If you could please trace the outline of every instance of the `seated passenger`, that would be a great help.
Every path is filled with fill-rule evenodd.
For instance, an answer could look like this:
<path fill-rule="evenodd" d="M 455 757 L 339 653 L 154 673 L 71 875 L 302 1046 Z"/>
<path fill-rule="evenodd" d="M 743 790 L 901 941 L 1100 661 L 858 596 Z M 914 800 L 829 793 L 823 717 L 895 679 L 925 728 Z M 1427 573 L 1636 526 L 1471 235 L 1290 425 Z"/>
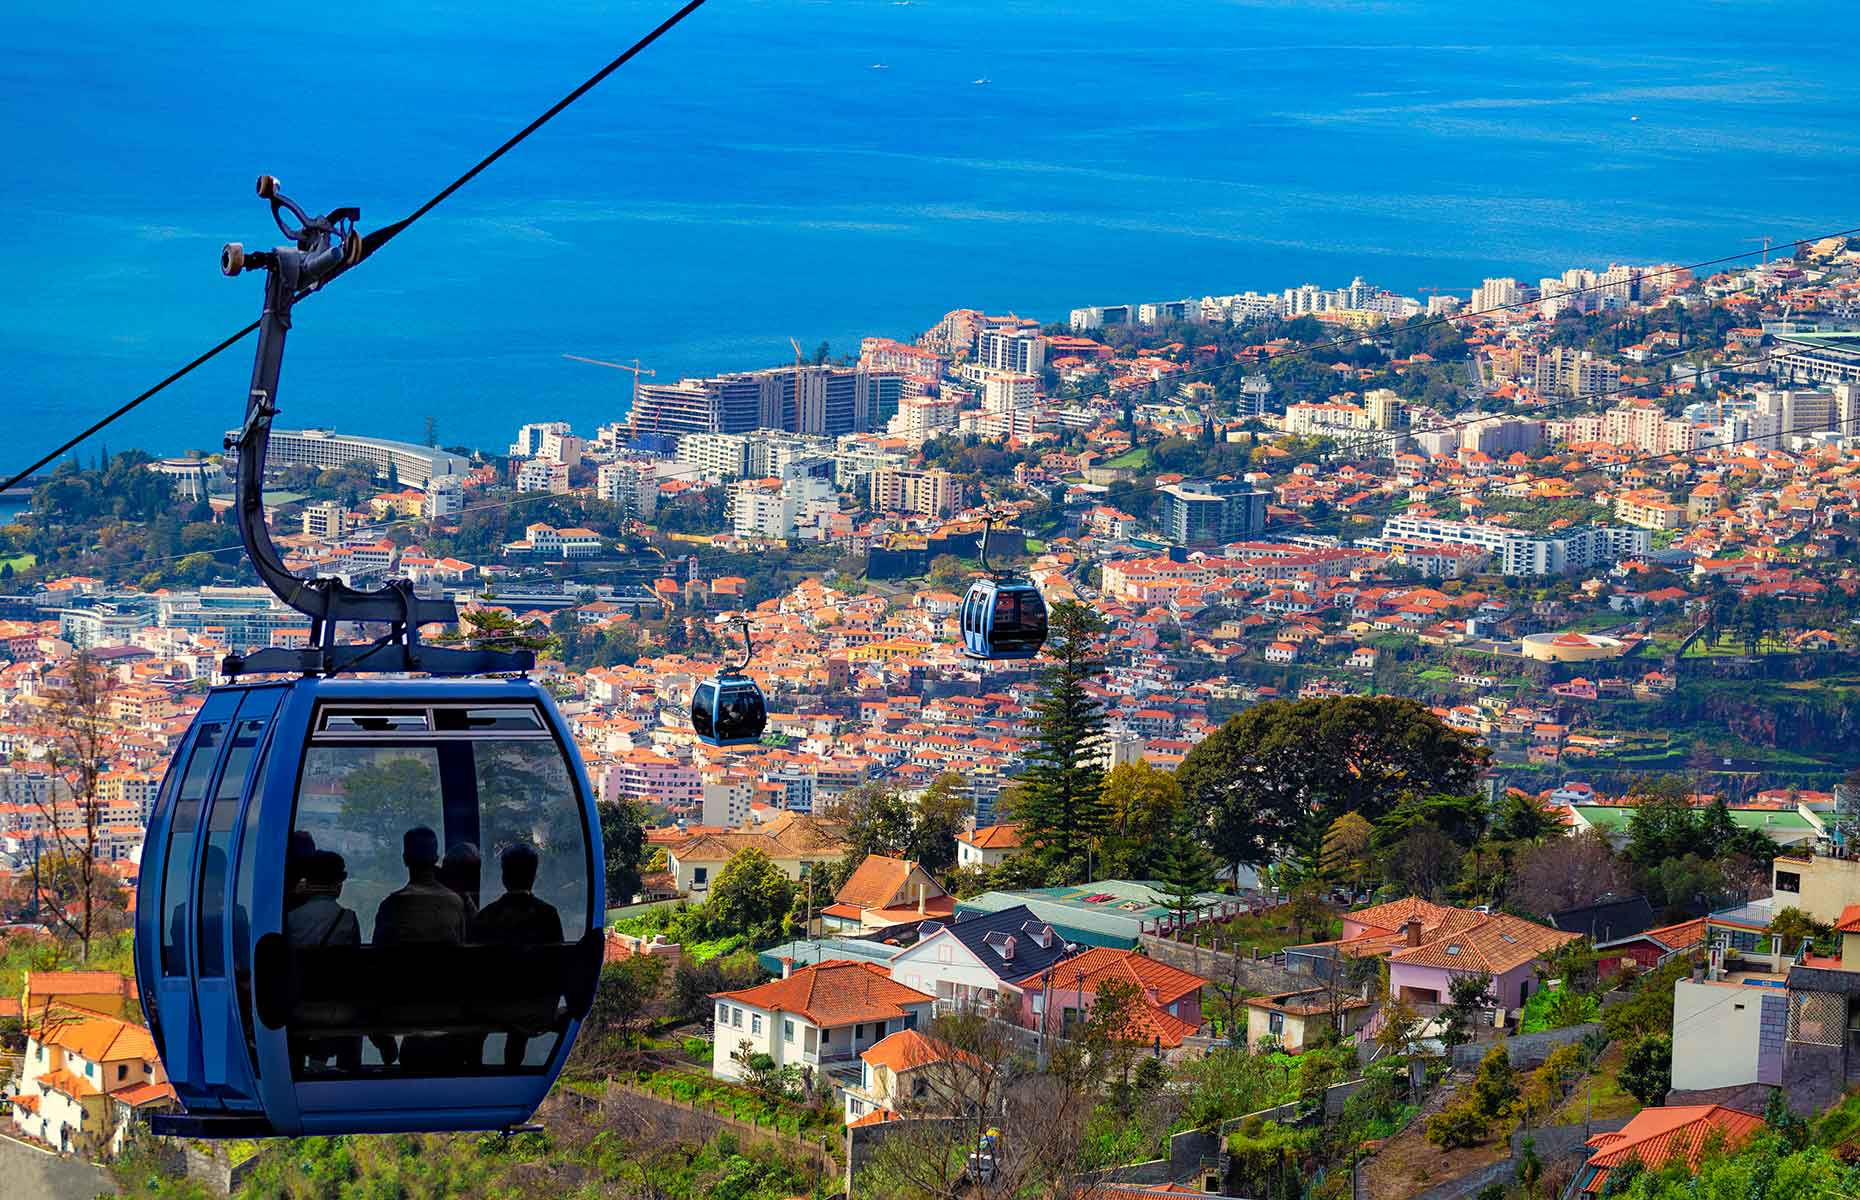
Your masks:
<path fill-rule="evenodd" d="M 410 828 L 403 836 L 403 862 L 410 876 L 407 884 L 382 900 L 376 915 L 372 943 L 377 946 L 410 945 L 462 945 L 466 938 L 466 906 L 463 899 L 439 880 L 439 837 L 430 827 Z M 408 1037 L 397 1047 L 391 1034 L 384 1032 L 369 1036 L 387 1065 L 399 1060 L 408 1070 L 423 1073 L 446 1073 L 455 1068 L 445 1036 Z M 441 1026 L 458 1023 L 463 1006 L 453 1005 L 442 1011 L 420 1012 L 417 1017 L 423 1024 Z"/>
<path fill-rule="evenodd" d="M 295 897 L 289 897 L 285 920 L 287 943 L 296 950 L 358 946 L 361 941 L 359 922 L 353 910 L 337 902 L 347 876 L 344 858 L 330 851 L 314 851 L 304 856 L 298 867 Z M 339 1069 L 349 1073 L 360 1067 L 360 1037 L 315 1038 L 293 1032 L 289 1042 L 294 1068 L 301 1070 L 305 1064 L 323 1068 L 333 1056 Z M 353 1020 L 354 1010 L 352 1005 L 311 1001 L 299 1004 L 291 1015 L 292 1026 L 340 1026 Z"/>
<path fill-rule="evenodd" d="M 480 911 L 472 927 L 474 940 L 485 943 L 518 946 L 560 945 L 564 938 L 560 914 L 554 906 L 532 895 L 539 866 L 539 853 L 527 844 L 520 843 L 507 847 L 499 857 L 504 894 Z M 539 992 L 532 998 L 495 1006 L 491 1016 L 506 1027 L 504 1062 L 507 1068 L 521 1067 L 530 1037 L 546 1032 L 555 1022 L 559 992 Z"/>
<path fill-rule="evenodd" d="M 458 842 L 448 850 L 439 868 L 438 879 L 462 899 L 466 907 L 467 929 L 477 913 L 480 890 L 481 856 L 477 846 L 469 842 Z"/>
<path fill-rule="evenodd" d="M 403 836 L 403 862 L 409 873 L 409 883 L 384 898 L 377 911 L 373 936 L 375 945 L 416 944 L 462 944 L 466 935 L 466 911 L 464 901 L 438 878 L 439 852 L 438 836 L 432 829 L 422 826 L 408 830 Z"/>

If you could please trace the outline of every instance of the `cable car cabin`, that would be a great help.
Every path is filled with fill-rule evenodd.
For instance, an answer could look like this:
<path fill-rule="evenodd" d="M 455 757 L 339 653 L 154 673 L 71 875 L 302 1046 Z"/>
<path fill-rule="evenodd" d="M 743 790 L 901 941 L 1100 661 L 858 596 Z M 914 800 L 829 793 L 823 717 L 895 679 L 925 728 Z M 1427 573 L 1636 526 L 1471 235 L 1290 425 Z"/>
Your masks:
<path fill-rule="evenodd" d="M 368 681 L 309 677 L 213 689 L 166 773 L 151 819 L 137 898 L 136 971 L 147 1020 L 185 1113 L 156 1118 L 156 1131 L 194 1136 L 247 1136 L 506 1128 L 528 1120 L 560 1070 L 592 998 L 602 960 L 603 860 L 592 793 L 563 717 L 530 680 Z"/>
<path fill-rule="evenodd" d="M 701 741 L 712 746 L 754 745 L 760 741 L 767 722 L 766 702 L 761 690 L 754 680 L 740 674 L 724 674 L 700 682 L 694 691 L 691 709 L 692 728 Z"/>
<path fill-rule="evenodd" d="M 981 580 L 971 584 L 959 612 L 965 655 L 971 658 L 990 660 L 1022 660 L 1036 657 L 1045 642 L 1048 620 L 1046 604 L 1038 588 L 1030 582 Z"/>

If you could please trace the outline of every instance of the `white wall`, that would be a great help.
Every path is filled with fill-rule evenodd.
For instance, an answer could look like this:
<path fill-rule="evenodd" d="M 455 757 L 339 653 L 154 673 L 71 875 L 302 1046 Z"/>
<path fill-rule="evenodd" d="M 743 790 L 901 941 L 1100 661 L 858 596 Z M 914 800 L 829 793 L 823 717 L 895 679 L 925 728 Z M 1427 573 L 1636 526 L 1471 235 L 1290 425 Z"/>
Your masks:
<path fill-rule="evenodd" d="M 893 979 L 904 985 L 933 996 L 950 994 L 951 987 L 938 988 L 939 983 L 993 992 L 999 990 L 1000 978 L 977 960 L 972 952 L 945 929 L 894 956 L 889 962 Z"/>
<path fill-rule="evenodd" d="M 1757 1082 L 1762 1000 L 1766 989 L 1731 983 L 1679 980 L 1675 987 L 1672 1069 L 1672 1088 L 1682 1090 L 1711 1089 Z"/>

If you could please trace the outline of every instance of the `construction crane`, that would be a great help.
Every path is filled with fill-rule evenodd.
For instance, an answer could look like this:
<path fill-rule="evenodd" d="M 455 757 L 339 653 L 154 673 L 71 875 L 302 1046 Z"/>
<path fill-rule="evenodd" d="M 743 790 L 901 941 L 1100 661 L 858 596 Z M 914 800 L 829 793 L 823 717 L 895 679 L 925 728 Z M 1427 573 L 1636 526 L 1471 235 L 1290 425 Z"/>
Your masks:
<path fill-rule="evenodd" d="M 566 353 L 561 356 L 569 360 L 597 366 L 631 372 L 633 377 L 631 402 L 629 412 L 629 422 L 637 434 L 638 394 L 639 380 L 641 376 L 656 377 L 656 370 L 641 367 L 641 359 L 636 358 L 629 364 L 596 359 Z M 655 411 L 655 434 L 657 424 Z"/>
<path fill-rule="evenodd" d="M 1771 236 L 1766 235 L 1759 237 L 1752 237 L 1744 239 L 1748 242 L 1761 242 L 1762 246 L 1762 263 L 1767 266 L 1768 256 L 1773 240 Z"/>

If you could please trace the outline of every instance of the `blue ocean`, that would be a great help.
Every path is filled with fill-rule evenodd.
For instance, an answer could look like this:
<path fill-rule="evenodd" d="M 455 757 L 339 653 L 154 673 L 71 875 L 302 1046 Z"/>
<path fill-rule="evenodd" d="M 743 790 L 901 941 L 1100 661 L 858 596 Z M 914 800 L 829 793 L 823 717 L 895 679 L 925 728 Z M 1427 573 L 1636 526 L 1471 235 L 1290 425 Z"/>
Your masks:
<path fill-rule="evenodd" d="M 354 274 L 298 309 L 279 422 L 417 440 L 432 415 L 442 441 L 502 448 L 520 421 L 566 418 L 585 431 L 624 414 L 630 377 L 562 358 L 640 359 L 662 378 L 791 362 L 788 338 L 850 351 L 862 334 L 910 336 L 958 305 L 1060 319 L 1072 306 L 1367 279 L 1397 289 L 1467 290 L 1488 274 L 1536 278 L 1574 264 L 1701 259 L 1860 224 L 1860 74 L 1828 57 L 1851 12 L 1832 3 L 1234 3 L 1215 0 L 712 0 L 699 14 Z M 0 68 L 0 208 L 9 229 L 0 280 L 0 394 L 9 427 L 4 458 L 25 461 L 257 315 L 260 280 L 218 275 L 220 243 L 276 240 L 251 182 L 268 171 L 308 206 L 360 205 L 367 228 L 398 218 L 670 11 L 671 1 L 442 4 L 418 0 L 276 6 L 155 1 L 12 5 Z M 250 349 L 232 351 L 103 435 L 110 448 L 213 449 L 241 412 Z"/>

